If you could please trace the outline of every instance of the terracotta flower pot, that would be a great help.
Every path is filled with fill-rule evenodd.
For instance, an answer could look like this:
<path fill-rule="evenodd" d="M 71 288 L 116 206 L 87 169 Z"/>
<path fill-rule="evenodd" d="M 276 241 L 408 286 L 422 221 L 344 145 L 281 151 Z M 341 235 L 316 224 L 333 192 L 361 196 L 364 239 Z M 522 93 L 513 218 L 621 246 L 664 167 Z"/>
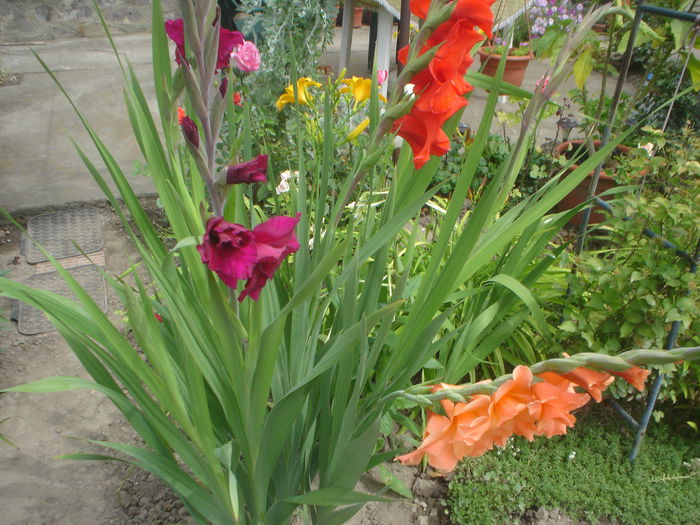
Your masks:
<path fill-rule="evenodd" d="M 556 208 L 562 210 L 566 210 L 571 209 L 586 201 L 588 191 L 594 172 L 592 171 L 585 178 L 582 182 L 560 201 Z M 601 171 L 598 183 L 596 189 L 596 196 L 616 186 L 615 173 L 613 169 L 612 176 L 605 172 L 605 164 Z M 574 154 L 584 142 L 583 140 L 574 140 L 561 143 L 556 147 L 555 156 L 563 156 L 567 157 Z M 589 221 L 589 224 L 597 224 L 604 221 L 606 218 L 605 214 L 601 213 L 597 207 L 593 207 Z M 613 155 L 623 155 L 630 151 L 628 147 L 619 144 L 615 149 Z M 583 218 L 583 212 L 577 214 L 570 220 L 570 224 L 577 225 L 581 225 Z M 574 164 L 568 168 L 567 172 L 570 173 L 578 168 L 578 164 Z M 593 143 L 597 150 L 601 145 L 601 141 L 595 140 Z M 613 196 L 602 196 L 602 200 L 610 200 Z"/>
<path fill-rule="evenodd" d="M 362 20 L 364 12 L 364 8 L 360 8 L 356 7 L 354 9 L 353 28 L 360 28 L 362 25 Z"/>
<path fill-rule="evenodd" d="M 525 73 L 530 60 L 535 56 L 531 53 L 527 55 L 517 56 L 509 55 L 505 58 L 506 62 L 503 76 L 503 80 L 516 86 L 521 86 L 524 79 Z M 478 50 L 480 61 L 483 66 L 482 73 L 495 77 L 498 66 L 502 55 L 492 53 L 490 47 L 483 47 Z"/>

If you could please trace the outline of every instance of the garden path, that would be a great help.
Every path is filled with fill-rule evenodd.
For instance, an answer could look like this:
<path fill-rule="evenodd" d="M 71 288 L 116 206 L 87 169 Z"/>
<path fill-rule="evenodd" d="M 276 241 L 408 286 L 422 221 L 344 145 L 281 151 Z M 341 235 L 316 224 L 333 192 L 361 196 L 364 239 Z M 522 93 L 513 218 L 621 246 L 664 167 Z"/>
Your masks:
<path fill-rule="evenodd" d="M 31 53 L 33 49 L 41 56 L 74 98 L 78 106 L 109 147 L 139 195 L 154 191 L 150 179 L 137 175 L 141 155 L 133 139 L 128 119 L 123 109 L 120 72 L 105 37 L 79 38 L 7 45 L 0 43 L 0 57 L 18 77 L 18 83 L 0 87 L 0 143 L 2 147 L 0 158 L 0 206 L 12 211 L 62 206 L 70 203 L 103 200 L 102 192 L 92 180 L 71 144 L 70 137 L 86 149 L 87 154 L 95 160 L 97 156 L 71 107 Z M 145 32 L 115 37 L 117 47 L 133 66 L 149 101 L 154 101 L 153 83 L 150 79 L 151 58 L 150 35 Z M 366 60 L 370 29 L 366 26 L 354 31 L 353 52 L 348 67 L 348 75 L 368 75 Z M 474 90 L 462 121 L 473 127 L 478 125 L 486 100 L 485 92 Z M 524 87 L 532 89 L 539 78 L 546 74 L 547 65 L 540 61 L 533 61 L 527 71 Z M 336 28 L 336 39 L 326 52 L 322 62 L 336 67 L 340 46 L 340 29 Z M 556 116 L 543 121 L 540 137 L 543 141 L 556 135 Z M 587 83 L 594 93 L 601 82 L 601 75 L 594 71 Z M 499 104 L 500 111 L 510 111 L 515 106 L 507 101 Z M 517 132 L 517 125 L 505 129 L 507 135 L 514 136 Z M 564 93 L 574 85 L 571 79 L 560 92 Z M 614 89 L 614 79 L 607 83 L 610 90 Z M 495 121 L 493 131 L 502 131 Z"/>

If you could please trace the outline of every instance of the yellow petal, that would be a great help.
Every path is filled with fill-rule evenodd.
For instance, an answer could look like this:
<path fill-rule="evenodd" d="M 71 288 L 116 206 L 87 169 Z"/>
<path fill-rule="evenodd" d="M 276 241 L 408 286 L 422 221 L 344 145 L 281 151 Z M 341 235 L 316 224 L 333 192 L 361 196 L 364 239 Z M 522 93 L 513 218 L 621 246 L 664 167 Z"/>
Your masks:
<path fill-rule="evenodd" d="M 365 118 L 364 120 L 349 133 L 346 138 L 346 141 L 351 141 L 358 137 L 360 133 L 361 133 L 366 129 L 369 124 L 369 118 Z"/>

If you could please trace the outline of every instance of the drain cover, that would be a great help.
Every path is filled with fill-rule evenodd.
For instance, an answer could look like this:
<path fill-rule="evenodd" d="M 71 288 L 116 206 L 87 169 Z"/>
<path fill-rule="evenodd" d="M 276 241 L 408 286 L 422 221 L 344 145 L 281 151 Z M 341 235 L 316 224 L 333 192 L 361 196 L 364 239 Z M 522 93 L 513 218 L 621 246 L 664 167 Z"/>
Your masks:
<path fill-rule="evenodd" d="M 27 231 L 30 238 L 23 237 L 22 241 L 21 252 L 25 255 L 28 262 L 33 264 L 48 260 L 34 243 L 38 243 L 53 256 L 57 258 L 63 258 L 78 255 L 82 252 L 91 253 L 100 250 L 103 246 L 103 240 L 99 213 L 97 209 L 91 208 L 82 208 L 62 212 L 39 215 L 28 220 Z"/>
<path fill-rule="evenodd" d="M 68 270 L 98 305 L 105 312 L 107 305 L 105 283 L 100 268 L 91 265 L 74 268 Z M 32 335 L 53 330 L 53 326 L 42 312 L 24 303 L 20 302 L 19 306 L 18 331 L 25 335 Z M 76 299 L 68 285 L 57 271 L 32 275 L 24 283 L 33 288 L 50 291 L 71 299 Z"/>

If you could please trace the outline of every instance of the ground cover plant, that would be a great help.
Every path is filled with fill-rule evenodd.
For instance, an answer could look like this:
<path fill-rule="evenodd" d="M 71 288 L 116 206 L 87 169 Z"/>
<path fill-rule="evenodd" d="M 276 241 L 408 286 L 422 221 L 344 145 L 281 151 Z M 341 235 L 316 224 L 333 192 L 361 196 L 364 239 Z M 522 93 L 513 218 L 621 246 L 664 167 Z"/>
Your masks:
<path fill-rule="evenodd" d="M 164 21 L 158 0 L 153 3 L 153 61 L 158 123 L 129 64 L 116 55 L 124 74 L 127 111 L 173 237 L 160 236 L 97 132 L 83 122 L 121 198 L 121 203 L 80 147 L 77 151 L 115 209 L 142 260 L 128 276 L 106 277 L 123 302 L 129 333 L 112 323 L 65 269 L 53 262 L 78 298 L 77 302 L 0 277 L 0 293 L 45 310 L 92 378 L 55 377 L 8 389 L 32 393 L 91 388 L 109 397 L 143 440 L 142 446 L 95 440 L 118 458 L 153 472 L 173 488 L 198 523 L 279 524 L 297 516 L 312 523 L 343 524 L 366 502 L 383 497 L 353 490 L 364 471 L 394 457 L 413 465 L 425 459 L 435 468 L 451 470 L 462 456 L 483 454 L 515 433 L 530 438 L 563 434 L 576 421 L 571 411 L 598 397 L 617 375 L 641 390 L 648 372 L 639 366 L 700 358 L 700 347 L 670 351 L 634 350 L 615 356 L 584 354 L 514 368 L 513 373 L 474 385 L 433 384 L 467 377 L 528 314 L 542 322 L 541 310 L 527 288 L 550 262 L 537 260 L 550 238 L 576 211 L 548 213 L 617 144 L 613 140 L 564 177 L 565 170 L 523 201 L 505 209 L 527 153 L 536 122 L 568 72 L 567 63 L 601 11 L 592 12 L 564 42 L 548 83 L 533 94 L 503 86 L 495 79 L 467 73 L 476 45 L 491 33 L 492 17 L 488 1 L 411 1 L 411 12 L 425 21 L 414 42 L 398 54 L 405 67 L 381 113 L 378 71 L 369 79 L 317 82 L 307 77 L 293 78 L 288 87 L 275 86 L 278 110 L 296 113 L 294 174 L 273 181 L 264 144 L 253 142 L 250 123 L 256 116 L 236 89 L 262 65 L 256 46 L 239 33 L 222 29 L 213 1 L 182 1 L 182 19 Z M 419 274 L 412 275 L 424 208 L 440 188 L 430 185 L 465 105 L 470 80 L 491 89 L 485 114 L 430 243 Z M 463 209 L 489 131 L 499 91 L 529 97 L 518 139 L 471 209 Z M 428 409 L 424 440 L 414 451 L 379 447 L 382 422 L 398 402 Z M 334 125 L 334 108 L 344 88 L 366 116 L 347 133 Z M 365 147 L 353 149 L 349 172 L 332 187 L 337 148 L 360 137 Z M 395 134 L 405 139 L 394 165 L 391 161 Z M 71 460 L 107 460 L 109 456 L 73 453 Z M 229 127 L 225 147 L 218 147 L 223 119 Z M 288 190 L 260 193 L 257 185 L 278 188 L 284 181 Z M 420 381 L 425 368 L 441 373 Z"/>
<path fill-rule="evenodd" d="M 700 489 L 700 442 L 696 432 L 685 424 L 685 419 L 697 417 L 697 412 L 667 410 L 670 420 L 650 428 L 644 442 L 644 451 L 632 465 L 627 460 L 632 437 L 626 425 L 608 405 L 588 408 L 574 428 L 565 436 L 529 443 L 520 437 L 510 440 L 506 447 L 494 453 L 463 461 L 450 483 L 447 501 L 452 521 L 457 524 L 485 523 L 515 523 L 522 519 L 528 510 L 541 508 L 562 510 L 570 518 L 594 523 L 608 520 L 622 524 L 682 524 L 699 522 L 700 516 L 698 493 Z"/>

